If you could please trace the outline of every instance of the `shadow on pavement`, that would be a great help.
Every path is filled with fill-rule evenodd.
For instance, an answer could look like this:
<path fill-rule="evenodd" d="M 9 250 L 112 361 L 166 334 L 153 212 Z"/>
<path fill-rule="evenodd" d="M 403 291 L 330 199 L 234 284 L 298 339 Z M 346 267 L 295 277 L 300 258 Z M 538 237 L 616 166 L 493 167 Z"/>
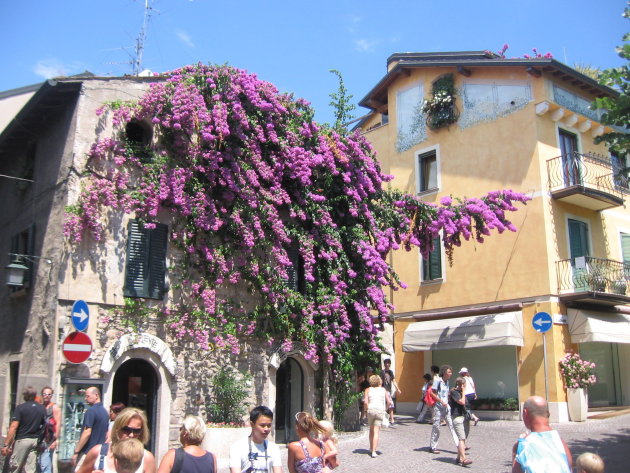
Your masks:
<path fill-rule="evenodd" d="M 629 455 L 628 450 L 630 446 L 630 429 L 626 428 L 616 432 L 603 435 L 601 439 L 590 439 L 586 440 L 572 439 L 567 442 L 572 454 L 574 463 L 577 458 L 581 453 L 590 452 L 596 453 L 604 459 L 606 473 L 627 473 Z"/>

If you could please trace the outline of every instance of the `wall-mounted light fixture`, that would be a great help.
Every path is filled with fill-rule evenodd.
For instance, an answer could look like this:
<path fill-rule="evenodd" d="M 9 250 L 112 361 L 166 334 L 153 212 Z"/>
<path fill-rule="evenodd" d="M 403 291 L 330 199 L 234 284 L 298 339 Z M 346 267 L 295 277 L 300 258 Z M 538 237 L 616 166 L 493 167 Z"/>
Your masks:
<path fill-rule="evenodd" d="M 12 262 L 7 266 L 5 268 L 7 273 L 6 278 L 6 285 L 17 288 L 24 286 L 24 280 L 29 268 L 24 264 L 24 260 L 35 263 L 39 260 L 44 260 L 47 264 L 51 265 L 53 261 L 47 257 L 29 255 L 10 253 L 9 254 L 12 258 Z"/>

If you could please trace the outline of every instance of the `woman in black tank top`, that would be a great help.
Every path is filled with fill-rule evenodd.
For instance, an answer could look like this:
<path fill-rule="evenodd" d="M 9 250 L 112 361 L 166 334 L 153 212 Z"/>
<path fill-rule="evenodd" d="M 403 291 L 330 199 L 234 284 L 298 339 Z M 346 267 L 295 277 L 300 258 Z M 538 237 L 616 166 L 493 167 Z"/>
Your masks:
<path fill-rule="evenodd" d="M 187 415 L 180 429 L 180 440 L 182 448 L 169 450 L 165 455 L 160 464 L 158 469 L 158 473 L 217 473 L 217 460 L 215 455 L 203 449 L 201 446 L 205 433 L 206 428 L 203 419 L 198 416 Z"/>

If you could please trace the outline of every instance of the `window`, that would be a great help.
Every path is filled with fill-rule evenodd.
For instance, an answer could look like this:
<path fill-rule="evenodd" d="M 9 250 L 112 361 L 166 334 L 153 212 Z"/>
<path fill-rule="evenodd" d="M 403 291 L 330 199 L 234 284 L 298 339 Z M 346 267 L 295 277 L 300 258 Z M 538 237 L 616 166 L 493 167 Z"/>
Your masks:
<path fill-rule="evenodd" d="M 630 234 L 621 232 L 623 233 L 620 233 L 621 243 L 622 258 L 624 270 L 623 272 L 625 279 L 630 279 Z"/>
<path fill-rule="evenodd" d="M 137 220 L 129 221 L 128 232 L 127 255 L 125 278 L 124 297 L 137 297 L 157 299 L 162 299 L 165 291 L 166 255 L 168 227 L 162 224 L 156 223 L 154 228 L 145 228 L 143 224 Z"/>
<path fill-rule="evenodd" d="M 421 278 L 423 282 L 428 281 L 432 281 L 442 279 L 442 262 L 441 239 L 442 238 L 438 237 L 434 239 L 434 247 L 433 249 L 426 258 L 422 258 L 422 274 Z"/>
<path fill-rule="evenodd" d="M 460 118 L 460 126 L 464 128 L 480 122 L 493 120 L 519 110 L 532 100 L 531 89 L 529 83 L 523 83 L 515 82 L 513 83 L 464 83 L 462 92 L 464 105 L 464 110 Z"/>
<path fill-rule="evenodd" d="M 299 244 L 297 240 L 293 240 L 291 244 L 287 249 L 288 256 L 291 262 L 291 266 L 287 270 L 288 276 L 287 285 L 289 288 L 302 294 L 305 294 L 305 288 L 304 267 L 302 259 L 299 253 Z"/>
<path fill-rule="evenodd" d="M 429 152 L 419 154 L 417 157 L 417 163 L 418 183 L 417 188 L 419 193 L 438 189 L 438 183 L 437 154 L 435 150 L 434 150 Z"/>
<path fill-rule="evenodd" d="M 152 130 L 146 123 L 132 119 L 125 127 L 125 136 L 127 145 L 135 155 L 145 162 L 150 159 L 151 155 L 150 145 L 152 138 Z"/>
<path fill-rule="evenodd" d="M 422 141 L 426 138 L 426 125 L 424 119 L 424 114 L 422 113 L 423 91 L 422 85 L 419 84 L 398 92 L 396 102 L 397 138 L 397 149 L 399 152 L 404 151 L 410 148 L 414 145 Z"/>
<path fill-rule="evenodd" d="M 627 160 L 619 157 L 616 153 L 611 153 L 611 161 L 613 169 L 613 178 L 615 186 L 619 189 L 627 190 L 630 189 L 629 181 L 630 181 L 629 177 L 630 166 L 628 166 Z"/>

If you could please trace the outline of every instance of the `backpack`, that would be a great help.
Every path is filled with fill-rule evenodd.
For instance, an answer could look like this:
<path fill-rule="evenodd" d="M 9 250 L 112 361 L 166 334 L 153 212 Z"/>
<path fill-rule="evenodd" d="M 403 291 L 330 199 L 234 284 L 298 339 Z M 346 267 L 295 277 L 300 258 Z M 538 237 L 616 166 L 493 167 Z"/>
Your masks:
<path fill-rule="evenodd" d="M 436 401 L 432 395 L 432 386 L 428 386 L 425 393 L 423 400 L 427 406 L 428 405 L 430 407 L 434 406 L 436 403 Z"/>

